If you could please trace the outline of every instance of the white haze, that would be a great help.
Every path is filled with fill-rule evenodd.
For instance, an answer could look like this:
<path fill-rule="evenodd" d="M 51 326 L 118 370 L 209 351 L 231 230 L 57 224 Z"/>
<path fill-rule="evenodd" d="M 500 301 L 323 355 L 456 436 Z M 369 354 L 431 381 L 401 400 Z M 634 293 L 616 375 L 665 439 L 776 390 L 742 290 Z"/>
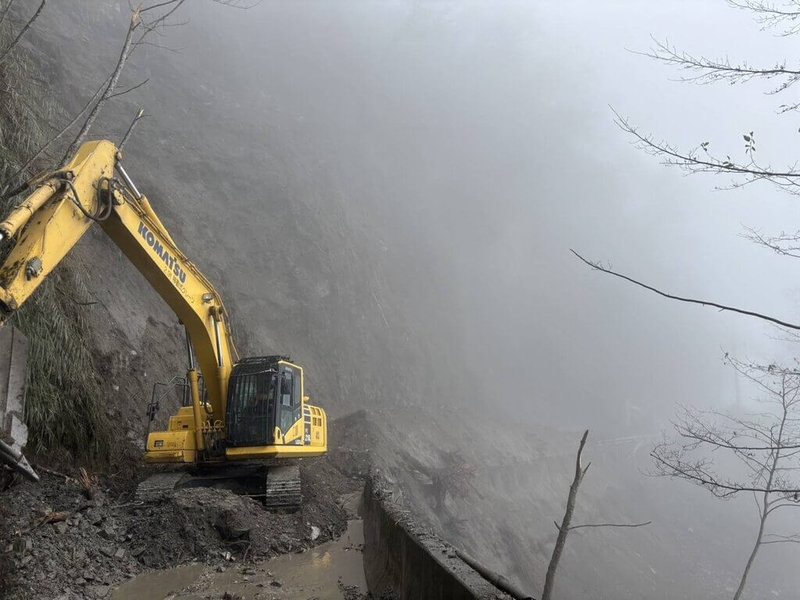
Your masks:
<path fill-rule="evenodd" d="M 711 177 L 686 177 L 638 151 L 614 124 L 610 105 L 644 129 L 687 148 L 709 139 L 718 152 L 743 153 L 742 132 L 756 130 L 760 156 L 789 161 L 800 140 L 793 117 L 774 117 L 779 98 L 764 96 L 762 86 L 698 86 L 675 83 L 679 74 L 629 50 L 647 51 L 651 34 L 691 51 L 769 64 L 790 52 L 791 41 L 760 32 L 746 14 L 712 1 L 658 4 L 637 2 L 264 4 L 245 14 L 217 9 L 210 22 L 199 17 L 181 33 L 184 54 L 202 53 L 213 32 L 238 30 L 236 45 L 212 50 L 223 69 L 208 68 L 209 84 L 236 88 L 237 105 L 256 113 L 268 106 L 299 131 L 330 151 L 355 149 L 368 162 L 331 156 L 341 178 L 380 182 L 381 186 L 355 198 L 386 241 L 390 259 L 407 259 L 397 239 L 415 239 L 421 251 L 410 260 L 430 261 L 435 280 L 407 278 L 417 310 L 452 313 L 471 359 L 487 371 L 481 396 L 489 405 L 525 405 L 531 422 L 578 426 L 659 429 L 678 402 L 725 406 L 735 402 L 734 376 L 721 364 L 722 351 L 770 362 L 792 352 L 767 337 L 775 333 L 756 321 L 666 301 L 589 270 L 570 255 L 569 247 L 673 292 L 751 308 L 793 320 L 797 290 L 789 276 L 794 265 L 740 239 L 743 224 L 772 232 L 792 228 L 793 200 L 764 185 L 735 192 L 714 191 L 729 181 Z"/>

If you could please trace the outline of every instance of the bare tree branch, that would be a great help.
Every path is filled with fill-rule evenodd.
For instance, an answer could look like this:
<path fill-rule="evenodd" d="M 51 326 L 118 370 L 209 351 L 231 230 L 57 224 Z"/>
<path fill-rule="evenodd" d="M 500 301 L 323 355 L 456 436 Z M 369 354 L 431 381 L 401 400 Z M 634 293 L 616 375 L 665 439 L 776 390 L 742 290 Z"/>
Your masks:
<path fill-rule="evenodd" d="M 766 544 L 800 542 L 800 535 L 785 536 L 766 532 L 769 517 L 781 508 L 800 507 L 800 483 L 791 478 L 800 470 L 800 456 L 797 449 L 800 444 L 800 373 L 774 365 L 762 366 L 743 363 L 726 355 L 726 359 L 738 373 L 759 384 L 768 395 L 764 401 L 776 407 L 775 411 L 751 416 L 730 416 L 725 419 L 715 419 L 715 414 L 687 410 L 673 424 L 683 442 L 663 442 L 655 447 L 651 453 L 657 474 L 685 480 L 705 488 L 718 498 L 729 498 L 744 492 L 753 492 L 758 515 L 758 530 L 733 599 L 741 598 L 750 571 L 761 547 Z M 739 470 L 732 476 L 723 475 L 713 460 L 717 452 L 726 452 L 747 468 L 749 475 L 743 476 Z"/>
<path fill-rule="evenodd" d="M 184 4 L 186 0 L 166 0 L 144 7 L 140 6 L 132 10 L 131 20 L 123 46 L 116 65 L 110 76 L 106 87 L 92 109 L 77 135 L 66 151 L 62 160 L 62 165 L 70 158 L 85 139 L 91 127 L 105 103 L 114 98 L 137 89 L 146 82 L 138 84 L 122 92 L 115 93 L 122 72 L 130 56 L 136 48 L 146 43 L 147 36 L 154 32 L 158 33 L 160 29 L 168 25 L 168 19 Z M 148 15 L 155 10 L 152 17 Z M 147 13 L 148 17 L 142 17 Z M 163 9 L 162 13 L 157 11 Z"/>
<path fill-rule="evenodd" d="M 792 35 L 800 31 L 800 23 L 797 22 L 800 17 L 800 10 L 789 10 L 787 5 L 787 9 L 779 9 L 770 3 L 759 0 L 728 0 L 728 4 L 734 7 L 746 10 L 752 13 L 756 21 L 763 26 L 762 29 L 770 28 L 783 27 L 783 31 L 779 35 L 783 37 Z"/>
<path fill-rule="evenodd" d="M 781 79 L 779 85 L 771 90 L 770 94 L 779 93 L 794 84 L 800 77 L 800 70 L 787 68 L 785 62 L 776 64 L 771 67 L 752 67 L 745 61 L 738 63 L 732 63 L 727 59 L 716 60 L 679 51 L 668 43 L 652 38 L 655 46 L 650 52 L 633 52 L 691 73 L 692 75 L 681 78 L 682 81 L 705 84 L 721 81 L 726 81 L 730 83 L 743 83 L 757 78 L 766 80 Z"/>
<path fill-rule="evenodd" d="M 699 467 L 690 463 L 682 463 L 665 459 L 660 453 L 662 449 L 658 448 L 649 454 L 664 470 L 663 474 L 688 480 L 707 488 L 716 496 L 720 498 L 729 498 L 741 492 L 772 493 L 788 495 L 800 494 L 800 485 L 788 488 L 782 488 L 759 486 L 751 486 L 728 482 L 717 478 L 714 474 L 704 469 L 705 464 Z"/>
<path fill-rule="evenodd" d="M 644 526 L 648 525 L 652 523 L 652 521 L 647 521 L 645 522 L 630 524 L 600 523 L 598 524 L 585 524 L 570 526 L 569 531 L 582 528 L 599 528 L 603 527 L 624 528 L 635 528 Z"/>
<path fill-rule="evenodd" d="M 766 539 L 762 541 L 762 545 L 780 543 L 800 543 L 800 535 L 796 534 L 788 536 L 783 536 L 774 534 L 770 534 L 764 537 L 768 537 L 771 539 Z"/>
<path fill-rule="evenodd" d="M 165 0 L 165 1 L 156 3 L 147 7 L 139 7 L 137 11 L 141 14 L 146 13 L 153 10 L 157 10 L 161 8 L 168 7 L 173 7 L 171 10 L 174 10 L 174 7 L 177 3 L 178 7 L 184 0 Z M 132 5 L 131 7 L 131 11 L 134 12 Z"/>
<path fill-rule="evenodd" d="M 126 37 L 115 68 L 110 77 L 108 83 L 99 99 L 89 113 L 89 114 L 75 138 L 67 149 L 62 159 L 61 164 L 65 164 L 72 156 L 83 142 L 87 135 L 89 130 L 99 114 L 100 110 L 116 87 L 129 55 L 133 38 L 134 32 L 140 23 L 140 13 L 138 9 L 132 14 Z"/>
<path fill-rule="evenodd" d="M 774 169 L 770 166 L 761 166 L 755 162 L 752 151 L 747 153 L 750 160 L 748 163 L 738 163 L 728 156 L 723 159 L 715 156 L 709 151 L 709 142 L 703 142 L 692 151 L 682 151 L 667 142 L 656 142 L 652 136 L 642 133 L 612 107 L 611 109 L 615 116 L 615 124 L 624 132 L 634 137 L 637 147 L 652 155 L 662 157 L 663 164 L 680 168 L 688 173 L 702 173 L 727 174 L 736 177 L 743 177 L 744 181 L 731 183 L 730 188 L 742 187 L 760 181 L 767 181 L 790 193 L 800 194 L 800 174 L 795 165 L 785 169 Z M 751 137 L 751 131 L 746 136 Z"/>
<path fill-rule="evenodd" d="M 149 82 L 149 78 L 120 92 L 116 92 L 106 97 L 106 101 L 107 100 L 127 94 L 145 85 Z"/>
<path fill-rule="evenodd" d="M 4 22 L 7 14 L 9 10 L 13 4 L 14 0 L 8 0 L 8 2 L 0 14 L 0 26 Z"/>
<path fill-rule="evenodd" d="M 245 10 L 253 8 L 261 4 L 262 0 L 213 0 L 215 3 L 223 5 L 234 8 Z"/>
<path fill-rule="evenodd" d="M 599 263 L 591 261 L 585 258 L 573 249 L 569 249 L 574 255 L 592 269 L 623 279 L 666 298 L 683 302 L 718 308 L 722 311 L 728 311 L 758 318 L 775 324 L 784 327 L 795 330 L 800 330 L 800 325 L 790 323 L 756 312 L 737 308 L 709 301 L 678 296 L 665 292 L 620 273 L 614 271 L 601 266 Z"/>
<path fill-rule="evenodd" d="M 557 568 L 565 545 L 576 501 L 578 489 L 588 467 L 582 467 L 581 459 L 588 435 L 589 429 L 583 433 L 580 441 L 575 463 L 574 477 L 569 489 L 565 512 L 561 524 L 558 528 L 558 534 L 547 570 L 542 596 L 542 600 L 551 600 Z"/>
<path fill-rule="evenodd" d="M 748 234 L 744 234 L 743 237 L 754 243 L 762 246 L 780 255 L 795 258 L 800 258 L 800 232 L 789 234 L 782 232 L 778 235 L 769 237 L 765 236 L 753 228 L 745 227 Z"/>
<path fill-rule="evenodd" d="M 38 8 L 34 14 L 26 23 L 15 38 L 3 52 L 0 56 L 0 63 L 2 63 L 19 43 L 23 37 L 38 18 L 46 5 L 47 0 L 42 0 Z M 10 2 L 2 16 L 3 20 L 5 18 L 5 14 L 10 6 Z"/>
<path fill-rule="evenodd" d="M 3 185 L 2 195 L 4 198 L 10 188 L 21 174 L 22 174 L 53 144 L 61 138 L 85 113 L 99 96 L 103 89 L 108 84 L 110 76 L 101 85 L 87 102 L 73 118 L 57 133 L 44 144 L 22 165 L 5 181 Z"/>
<path fill-rule="evenodd" d="M 752 492 L 758 515 L 758 529 L 732 600 L 740 600 L 760 548 L 765 544 L 800 543 L 800 534 L 780 535 L 765 532 L 769 517 L 778 510 L 800 506 L 800 481 L 795 480 L 800 463 L 800 372 L 775 366 L 746 365 L 726 355 L 726 359 L 739 374 L 758 386 L 776 409 L 756 415 L 727 417 L 687 410 L 672 423 L 679 438 L 658 444 L 651 453 L 657 474 L 682 479 L 705 488 L 718 498 L 730 498 L 742 492 Z M 746 159 L 738 160 L 715 153 L 707 140 L 690 150 L 684 150 L 640 131 L 612 108 L 616 124 L 633 139 L 636 147 L 687 173 L 709 173 L 729 176 L 732 181 L 726 189 L 737 188 L 765 181 L 788 193 L 800 196 L 800 171 L 796 162 L 783 168 L 775 168 L 756 159 L 756 137 L 752 131 L 743 133 Z M 681 81 L 703 84 L 723 82 L 735 84 L 757 81 L 769 82 L 768 95 L 783 93 L 800 81 L 800 67 L 787 66 L 786 61 L 778 61 L 770 66 L 753 66 L 746 61 L 732 62 L 727 58 L 714 59 L 685 52 L 654 38 L 654 46 L 649 52 L 637 53 L 681 70 Z M 800 0 L 787 0 L 778 5 L 769 0 L 728 0 L 728 5 L 749 11 L 763 28 L 780 28 L 780 35 L 800 34 Z M 790 335 L 799 337 L 800 326 L 757 312 L 692 298 L 681 297 L 667 293 L 586 259 L 573 250 L 578 258 L 593 269 L 618 277 L 669 299 L 708 306 L 761 319 L 792 331 Z M 748 239 L 781 255 L 800 258 L 800 232 L 769 237 L 749 228 Z M 714 460 L 720 454 L 737 467 L 726 474 Z M 778 106 L 778 113 L 800 110 L 800 101 Z"/>
<path fill-rule="evenodd" d="M 140 6 L 135 8 L 131 5 L 131 20 L 126 37 L 115 68 L 97 91 L 75 117 L 50 140 L 41 147 L 4 185 L 6 191 L 13 185 L 13 181 L 23 172 L 56 141 L 62 137 L 81 117 L 91 107 L 89 114 L 74 139 L 69 145 L 62 159 L 62 165 L 71 157 L 84 140 L 106 102 L 135 90 L 146 84 L 148 79 L 120 92 L 115 91 L 127 61 L 134 50 L 141 45 L 152 45 L 145 40 L 150 33 L 158 33 L 163 28 L 182 25 L 167 22 L 169 18 L 184 4 L 186 0 L 164 0 L 147 6 Z M 0 58 L 0 63 L 38 17 L 48 0 L 42 0 L 38 10 L 28 22 L 12 44 Z M 248 9 L 259 4 L 260 0 L 248 2 L 232 0 L 213 0 L 216 2 L 233 8 Z M 9 0 L 0 16 L 1 24 L 13 0 Z M 133 33 L 139 29 L 143 31 L 137 38 Z M 147 12 L 148 18 L 142 17 Z"/>
<path fill-rule="evenodd" d="M 144 109 L 140 108 L 136 115 L 130 124 L 126 132 L 117 147 L 121 151 L 129 138 L 134 128 L 140 119 L 141 119 L 145 116 Z"/>

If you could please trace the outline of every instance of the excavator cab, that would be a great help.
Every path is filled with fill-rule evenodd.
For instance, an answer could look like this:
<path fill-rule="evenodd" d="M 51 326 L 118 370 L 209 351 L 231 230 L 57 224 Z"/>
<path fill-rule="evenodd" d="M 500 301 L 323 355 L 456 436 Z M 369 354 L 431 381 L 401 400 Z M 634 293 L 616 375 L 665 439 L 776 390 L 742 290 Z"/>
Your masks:
<path fill-rule="evenodd" d="M 269 356 L 243 359 L 232 370 L 228 387 L 227 412 L 227 447 L 260 447 L 276 445 L 304 445 L 303 435 L 296 435 L 303 423 L 304 408 L 302 370 L 289 362 L 288 357 Z"/>
<path fill-rule="evenodd" d="M 166 430 L 149 432 L 145 460 L 150 463 L 217 463 L 221 461 L 240 461 L 299 458 L 321 456 L 327 451 L 327 429 L 326 414 L 323 409 L 309 404 L 309 398 L 304 395 L 303 369 L 282 355 L 240 359 L 232 368 L 226 385 L 227 393 L 224 419 L 216 419 L 209 411 L 209 404 L 200 401 L 199 388 L 197 406 L 184 406 L 171 416 Z M 196 370 L 189 369 L 187 380 L 196 382 L 199 378 Z M 196 414 L 202 415 L 201 429 L 197 428 Z M 198 430 L 205 446 L 196 442 Z"/>
<path fill-rule="evenodd" d="M 267 508 L 296 510 L 301 503 L 301 484 L 299 466 L 296 461 L 284 460 L 320 456 L 327 451 L 327 428 L 325 410 L 310 405 L 304 393 L 302 368 L 281 355 L 240 359 L 233 367 L 228 381 L 224 436 L 219 447 L 223 454 L 210 453 L 210 437 L 206 437 L 205 460 L 195 459 L 192 406 L 184 406 L 172 417 L 167 431 L 150 432 L 146 459 L 150 462 L 196 462 L 201 468 L 197 473 L 173 472 L 157 473 L 140 484 L 136 496 L 141 499 L 157 497 L 178 488 L 213 485 L 262 498 Z"/>
<path fill-rule="evenodd" d="M 237 447 L 272 445 L 275 441 L 274 434 L 276 409 L 278 401 L 279 382 L 278 371 L 269 361 L 261 358 L 242 360 L 233 370 L 229 382 L 227 408 L 227 445 Z"/>

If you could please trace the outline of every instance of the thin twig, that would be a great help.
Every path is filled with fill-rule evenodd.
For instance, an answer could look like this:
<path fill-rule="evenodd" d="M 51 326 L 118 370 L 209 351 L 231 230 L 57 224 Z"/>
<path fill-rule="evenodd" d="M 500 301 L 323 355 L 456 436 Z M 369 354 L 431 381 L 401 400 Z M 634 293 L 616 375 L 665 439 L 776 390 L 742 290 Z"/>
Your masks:
<path fill-rule="evenodd" d="M 127 130 L 122 139 L 118 145 L 118 150 L 122 151 L 124 146 L 129 138 L 134 128 L 140 119 L 141 119 L 145 116 L 143 108 L 140 108 L 136 115 L 130 124 Z"/>
<path fill-rule="evenodd" d="M 569 530 L 572 530 L 582 528 L 595 528 L 606 527 L 633 528 L 640 527 L 648 525 L 652 523 L 652 521 L 645 522 L 632 524 L 618 524 L 610 523 L 588 524 L 584 524 L 572 526 L 569 527 Z"/>
<path fill-rule="evenodd" d="M 149 82 L 149 78 L 139 83 L 128 88 L 122 91 L 114 93 L 106 97 L 106 101 L 129 93 L 145 85 Z"/>

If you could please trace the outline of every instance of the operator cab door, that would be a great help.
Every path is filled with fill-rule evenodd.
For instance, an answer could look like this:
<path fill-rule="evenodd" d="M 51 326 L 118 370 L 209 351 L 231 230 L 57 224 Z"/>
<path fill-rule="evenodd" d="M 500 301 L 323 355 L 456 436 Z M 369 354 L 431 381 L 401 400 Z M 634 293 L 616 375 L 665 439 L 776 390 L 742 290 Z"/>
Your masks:
<path fill-rule="evenodd" d="M 298 369 L 284 364 L 280 364 L 278 377 L 280 382 L 278 417 L 276 425 L 283 439 L 278 439 L 276 430 L 275 444 L 298 444 L 302 444 L 302 379 Z"/>
<path fill-rule="evenodd" d="M 274 435 L 276 422 L 277 394 L 279 390 L 278 373 L 273 369 L 254 369 L 249 365 L 244 365 L 239 369 L 234 369 L 229 382 L 229 394 L 227 410 L 227 423 L 228 429 L 227 446 L 267 446 L 275 443 Z"/>

